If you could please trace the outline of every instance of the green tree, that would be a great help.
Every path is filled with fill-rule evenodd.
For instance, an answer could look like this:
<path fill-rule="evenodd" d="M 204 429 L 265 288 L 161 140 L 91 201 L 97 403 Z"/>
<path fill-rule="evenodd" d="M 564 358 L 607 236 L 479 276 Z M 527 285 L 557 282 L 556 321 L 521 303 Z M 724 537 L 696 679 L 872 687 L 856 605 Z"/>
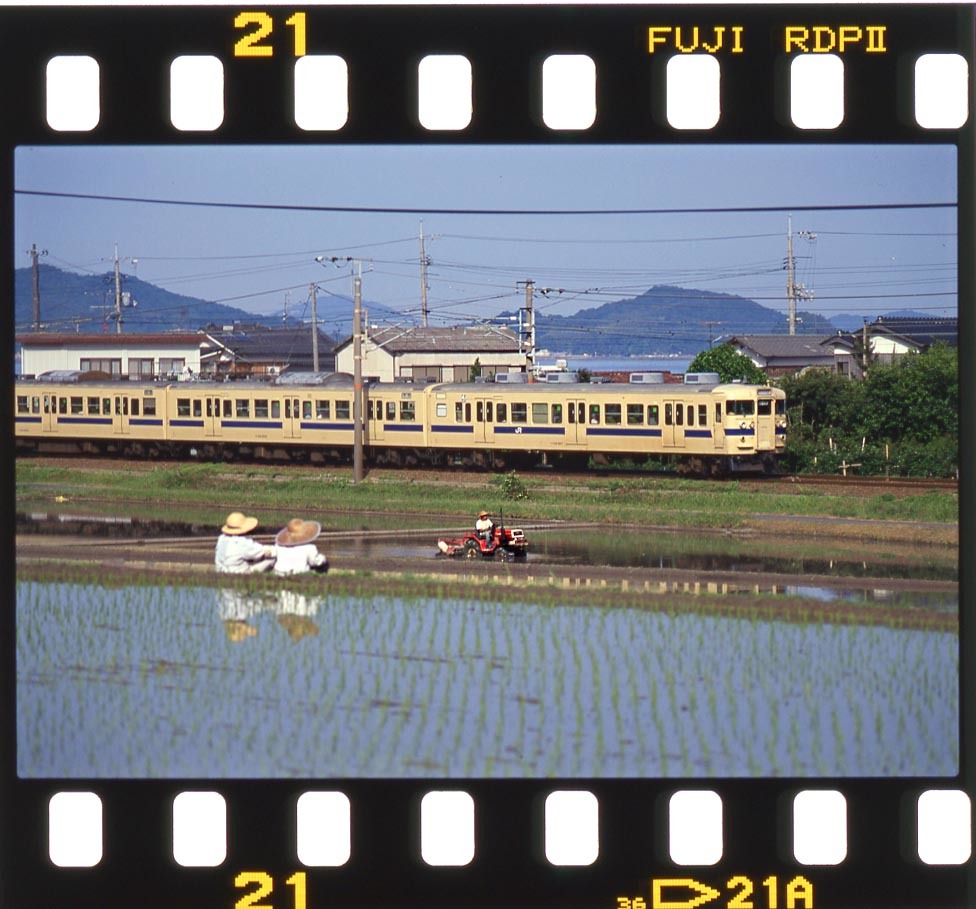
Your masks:
<path fill-rule="evenodd" d="M 469 375 L 469 381 L 473 382 L 482 375 L 482 366 L 480 362 L 480 358 L 476 358 L 473 364 L 471 365 Z"/>
<path fill-rule="evenodd" d="M 754 364 L 750 358 L 737 352 L 731 343 L 726 343 L 698 353 L 688 368 L 687 372 L 718 372 L 721 382 L 741 381 L 753 384 L 766 384 L 767 380 L 765 372 Z"/>

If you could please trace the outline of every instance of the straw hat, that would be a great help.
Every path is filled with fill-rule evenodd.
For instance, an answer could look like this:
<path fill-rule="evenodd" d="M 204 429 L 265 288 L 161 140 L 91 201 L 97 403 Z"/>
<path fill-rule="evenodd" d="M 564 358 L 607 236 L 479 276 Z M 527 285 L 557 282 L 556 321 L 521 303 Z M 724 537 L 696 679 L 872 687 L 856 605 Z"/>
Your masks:
<path fill-rule="evenodd" d="M 276 544 L 282 546 L 296 546 L 311 542 L 318 537 L 321 531 L 321 525 L 314 521 L 305 521 L 297 518 L 292 520 L 276 535 Z"/>
<path fill-rule="evenodd" d="M 229 514 L 224 525 L 221 529 L 222 533 L 230 535 L 238 535 L 248 533 L 256 527 L 258 523 L 258 519 L 254 517 L 246 517 L 242 512 L 234 512 Z"/>
<path fill-rule="evenodd" d="M 486 511 L 487 510 L 483 510 L 478 515 L 479 519 L 485 518 L 490 516 L 490 512 Z"/>

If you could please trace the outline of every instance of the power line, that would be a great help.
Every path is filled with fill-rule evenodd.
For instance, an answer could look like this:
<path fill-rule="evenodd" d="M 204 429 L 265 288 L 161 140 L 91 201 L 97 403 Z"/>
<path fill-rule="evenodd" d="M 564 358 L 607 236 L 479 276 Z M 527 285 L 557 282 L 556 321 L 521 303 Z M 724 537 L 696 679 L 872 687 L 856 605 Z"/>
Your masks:
<path fill-rule="evenodd" d="M 708 207 L 641 209 L 471 209 L 370 206 L 334 206 L 239 202 L 221 202 L 209 200 L 185 200 L 14 189 L 15 195 L 23 195 L 127 203 L 216 208 L 308 212 L 400 214 L 420 215 L 425 214 L 457 215 L 558 216 L 702 214 L 747 213 L 806 211 L 866 211 L 932 209 L 956 209 L 956 202 L 897 203 L 867 203 L 800 205 Z"/>

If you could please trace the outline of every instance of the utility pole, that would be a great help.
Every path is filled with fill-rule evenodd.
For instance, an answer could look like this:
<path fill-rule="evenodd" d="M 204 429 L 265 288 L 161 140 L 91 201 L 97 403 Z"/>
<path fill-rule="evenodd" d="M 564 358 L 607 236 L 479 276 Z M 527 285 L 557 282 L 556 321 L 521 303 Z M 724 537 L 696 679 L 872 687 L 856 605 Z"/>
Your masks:
<path fill-rule="evenodd" d="M 312 361 L 313 372 L 318 373 L 319 369 L 318 335 L 317 322 L 317 287 L 314 283 L 310 285 L 311 305 L 312 341 Z"/>
<path fill-rule="evenodd" d="M 786 261 L 787 279 L 788 317 L 789 335 L 795 335 L 797 318 L 796 313 L 796 303 L 797 299 L 808 301 L 813 300 L 813 293 L 809 291 L 801 284 L 797 284 L 795 280 L 795 261 L 793 249 L 792 216 L 788 215 L 787 245 L 787 257 Z M 798 235 L 812 241 L 816 241 L 816 234 L 806 231 L 799 231 Z"/>
<path fill-rule="evenodd" d="M 121 289 L 120 268 L 118 252 L 118 243 L 115 244 L 114 267 L 115 291 L 115 309 L 116 333 L 121 334 L 122 315 L 121 310 L 122 306 Z"/>
<path fill-rule="evenodd" d="M 361 304 L 362 262 L 357 260 L 358 272 L 354 280 L 353 354 L 354 364 L 354 396 L 353 405 L 354 439 L 353 481 L 356 485 L 363 480 L 363 445 L 362 400 L 363 381 L 362 376 L 362 308 Z"/>
<path fill-rule="evenodd" d="M 533 303 L 534 280 L 525 280 L 525 327 L 519 333 L 520 351 L 527 341 L 526 360 L 527 372 L 531 382 L 532 378 L 535 356 L 535 327 Z"/>
<path fill-rule="evenodd" d="M 428 303 L 427 294 L 428 290 L 427 277 L 427 266 L 430 264 L 425 252 L 425 248 L 423 228 L 423 222 L 421 219 L 420 224 L 420 254 L 421 276 L 421 299 L 422 327 L 427 328 L 428 324 Z"/>
<path fill-rule="evenodd" d="M 33 327 L 34 331 L 40 331 L 40 302 L 39 279 L 38 257 L 47 255 L 47 250 L 38 251 L 36 247 L 36 243 L 33 243 L 31 249 L 27 251 L 32 259 L 33 306 Z"/>

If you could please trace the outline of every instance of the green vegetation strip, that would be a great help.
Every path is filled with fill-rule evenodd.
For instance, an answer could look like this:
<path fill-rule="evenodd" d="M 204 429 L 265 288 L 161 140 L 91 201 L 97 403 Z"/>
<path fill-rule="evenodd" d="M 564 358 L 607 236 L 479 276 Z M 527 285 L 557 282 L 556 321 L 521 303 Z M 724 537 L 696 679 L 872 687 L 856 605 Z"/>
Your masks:
<path fill-rule="evenodd" d="M 110 573 L 95 571 L 91 565 L 73 565 L 65 562 L 18 565 L 18 581 L 96 585 L 104 588 L 141 587 L 227 587 L 251 594 L 273 593 L 288 588 L 309 597 L 344 596 L 368 599 L 379 597 L 422 599 L 433 602 L 459 598 L 496 604 L 529 603 L 552 607 L 583 607 L 597 609 L 636 609 L 673 615 L 686 614 L 723 615 L 750 621 L 779 621 L 797 623 L 869 625 L 908 630 L 958 632 L 958 615 L 910 607 L 897 607 L 841 601 L 825 602 L 817 599 L 768 593 L 688 593 L 671 590 L 662 593 L 625 589 L 620 586 L 569 588 L 554 583 L 513 586 L 498 582 L 504 577 L 481 576 L 476 587 L 469 578 L 443 578 L 420 574 L 390 575 L 362 571 L 295 578 L 280 578 L 261 575 L 235 577 L 205 572 L 161 573 L 145 570 Z"/>
<path fill-rule="evenodd" d="M 950 523 L 958 522 L 958 495 L 938 490 L 898 498 L 887 494 L 861 498 L 818 488 L 788 494 L 741 489 L 739 484 L 654 477 L 567 479 L 557 488 L 543 475 L 520 476 L 514 484 L 512 475 L 460 475 L 440 483 L 428 479 L 376 478 L 354 485 L 347 474 L 318 469 L 259 467 L 234 468 L 219 464 L 166 465 L 150 469 L 109 471 L 39 466 L 20 460 L 16 467 L 18 506 L 66 499 L 70 501 L 145 502 L 143 510 L 155 504 L 187 506 L 187 520 L 213 521 L 215 512 L 232 509 L 274 509 L 284 516 L 299 513 L 314 516 L 323 512 L 371 512 L 431 515 L 472 515 L 484 506 L 513 520 L 563 520 L 599 523 L 711 528 L 740 528 L 755 514 L 791 516 Z"/>

